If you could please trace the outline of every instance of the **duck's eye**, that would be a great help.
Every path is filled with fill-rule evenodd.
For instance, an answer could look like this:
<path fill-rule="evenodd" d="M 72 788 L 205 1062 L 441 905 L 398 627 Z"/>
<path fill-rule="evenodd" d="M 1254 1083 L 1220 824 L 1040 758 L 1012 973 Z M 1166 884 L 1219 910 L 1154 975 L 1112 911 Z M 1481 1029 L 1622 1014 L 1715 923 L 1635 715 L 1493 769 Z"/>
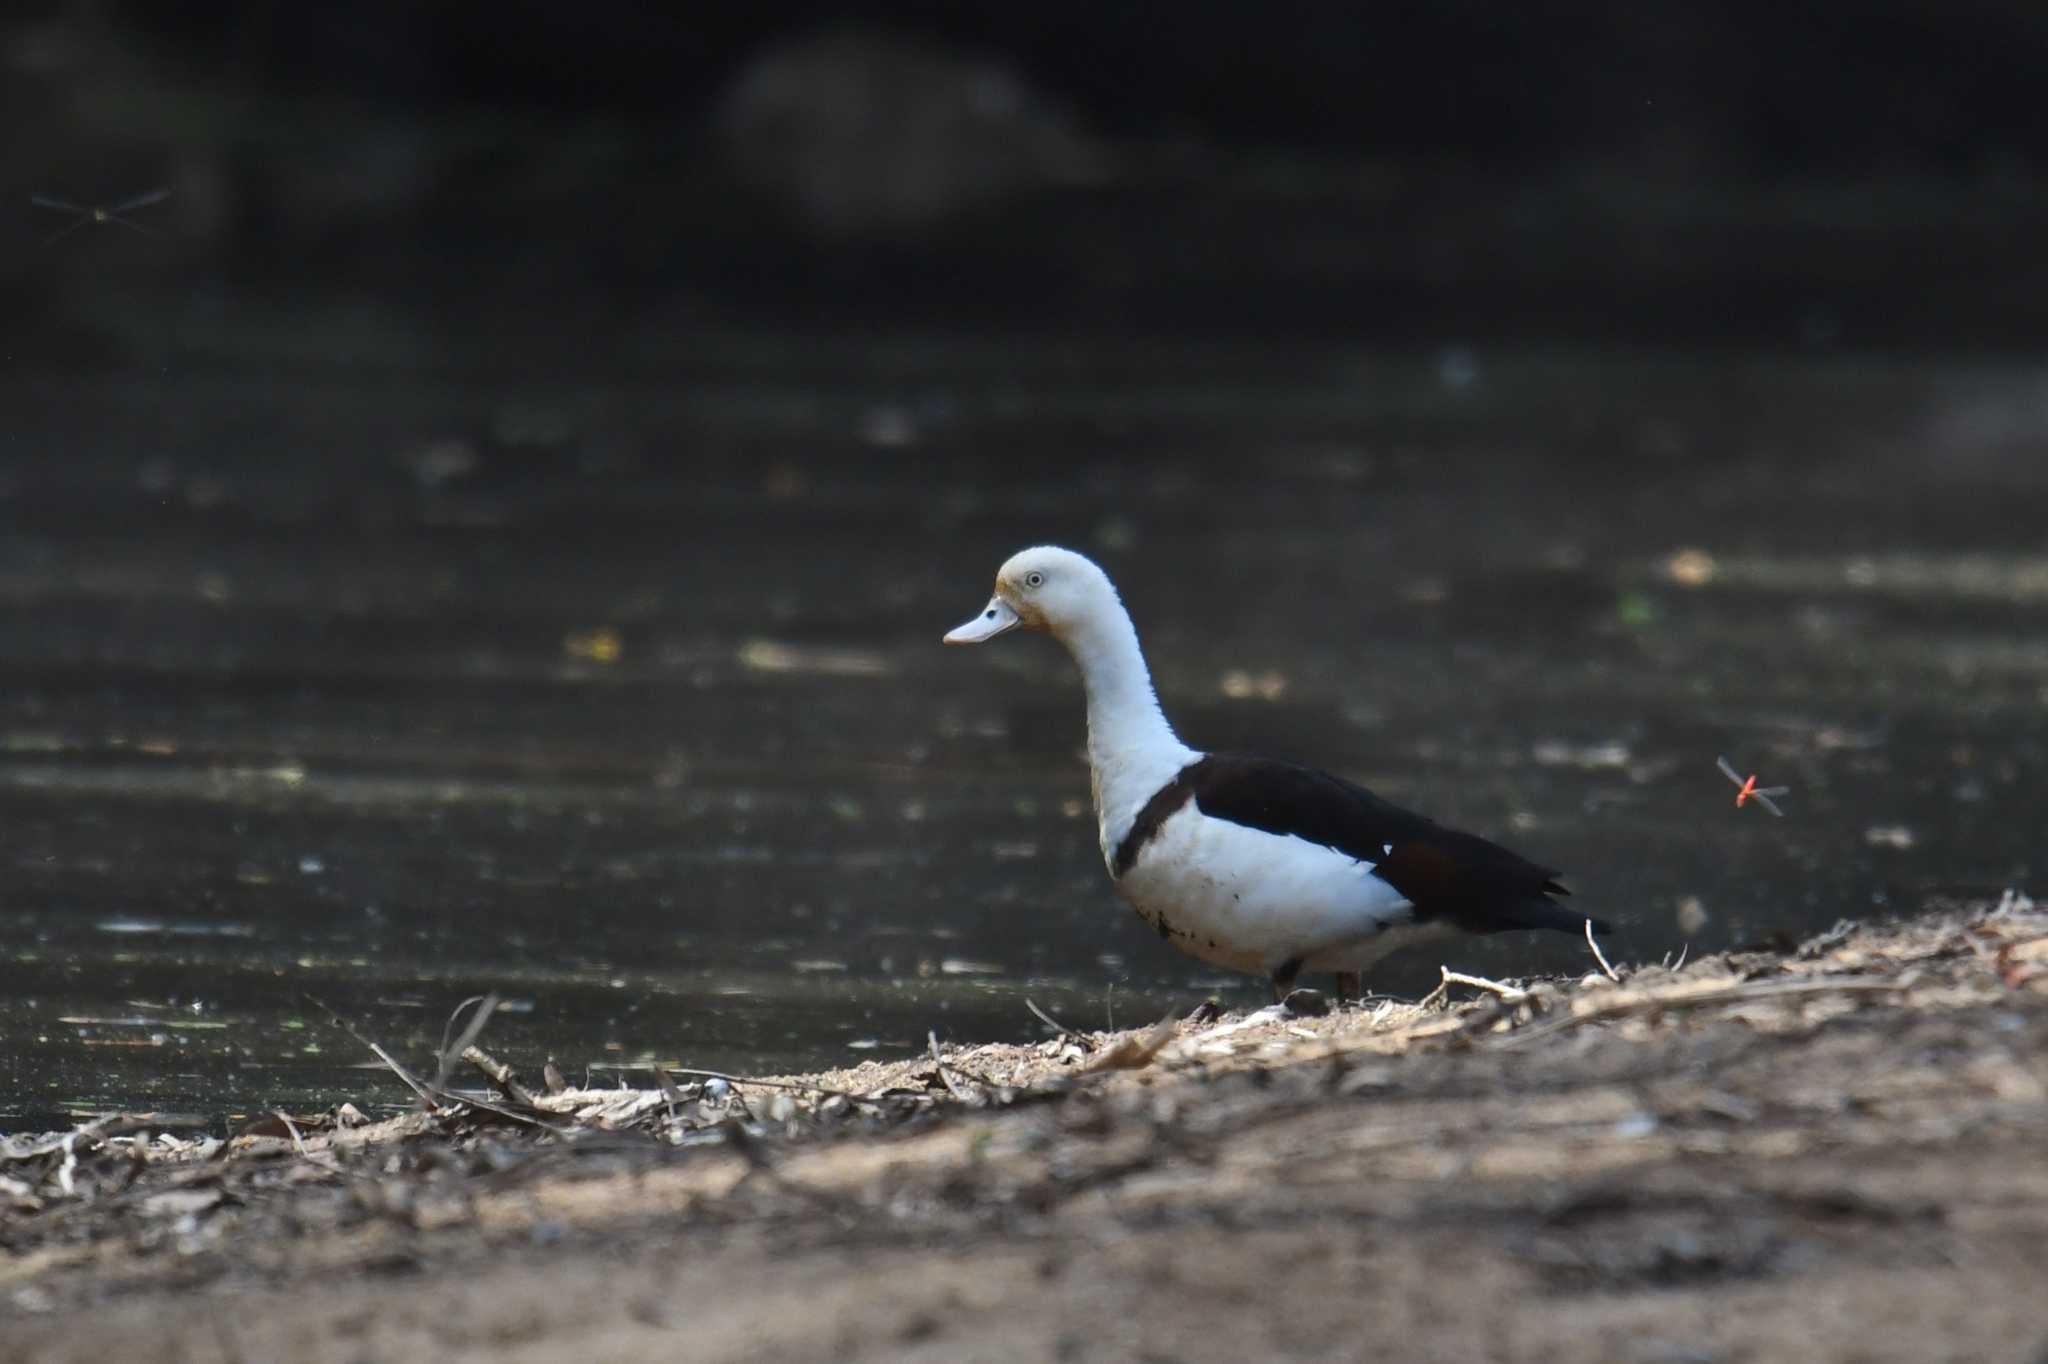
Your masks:
<path fill-rule="evenodd" d="M 1026 587 L 1035 589 L 1043 585 L 1044 579 L 1043 572 L 1033 571 L 1025 576 L 1024 582 Z"/>

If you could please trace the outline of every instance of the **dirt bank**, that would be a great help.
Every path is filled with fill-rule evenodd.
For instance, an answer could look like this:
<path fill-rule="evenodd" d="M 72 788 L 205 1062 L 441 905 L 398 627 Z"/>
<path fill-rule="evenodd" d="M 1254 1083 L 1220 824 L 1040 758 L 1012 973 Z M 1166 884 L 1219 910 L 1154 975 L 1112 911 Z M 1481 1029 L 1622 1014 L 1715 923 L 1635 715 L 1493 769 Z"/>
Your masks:
<path fill-rule="evenodd" d="M 1268 1015 L 980 1049 L 724 1092 L 685 1075 L 649 1095 L 541 1094 L 513 1082 L 478 1107 L 421 1076 L 438 1110 L 378 1125 L 280 1121 L 222 1147 L 104 1125 L 63 1142 L 14 1139 L 0 1155 L 0 1358 L 34 1360 L 720 1359 L 1340 1359 L 1682 1360 L 2037 1360 L 2048 1351 L 2048 914 L 2013 902 L 1899 925 L 1846 929 L 1786 953 L 1754 952 L 1505 992 L 1452 985 L 1448 1004 L 1383 1004 L 1316 1019 Z"/>

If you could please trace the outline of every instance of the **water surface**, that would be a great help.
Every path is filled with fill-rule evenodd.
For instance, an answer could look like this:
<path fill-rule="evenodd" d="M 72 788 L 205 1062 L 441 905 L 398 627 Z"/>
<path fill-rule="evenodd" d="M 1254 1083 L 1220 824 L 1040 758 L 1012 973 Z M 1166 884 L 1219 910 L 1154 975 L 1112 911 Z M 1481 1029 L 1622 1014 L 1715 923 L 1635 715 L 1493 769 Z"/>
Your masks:
<path fill-rule="evenodd" d="M 1559 866 L 1589 910 L 1620 922 L 1622 956 L 1654 958 L 2022 886 L 2041 873 L 2037 803 L 2048 740 L 2048 371 L 2023 365 L 1445 354 L 1395 358 L 1337 348 L 927 340 L 797 347 L 740 337 L 660 380 L 507 384 L 461 376 L 207 374 L 0 380 L 16 427 L 0 439 L 0 814 L 9 871 L 0 913 L 0 1125 L 43 1126 L 109 1107 L 225 1116 L 403 1096 L 325 1007 L 422 1065 L 456 1002 L 490 990 L 506 1001 L 486 1041 L 530 1069 L 550 1053 L 571 1073 L 656 1060 L 741 1070 L 804 1070 L 956 1040 L 1033 1037 L 1024 996 L 1084 1024 L 1152 1016 L 1214 990 L 1250 1003 L 1264 991 L 1172 953 L 1114 901 L 1094 843 L 1076 678 L 1046 639 L 947 651 L 937 636 L 981 605 L 1000 558 L 1028 542 L 1063 541 L 1103 560 L 1135 611 L 1169 711 L 1190 743 L 1309 759 Z M 1388 962 L 1377 989 L 1426 990 L 1440 960 L 1490 974 L 1578 968 L 1584 950 L 1566 938 L 1507 937 Z M 1720 755 L 1792 789 L 1784 820 L 1733 806 Z"/>

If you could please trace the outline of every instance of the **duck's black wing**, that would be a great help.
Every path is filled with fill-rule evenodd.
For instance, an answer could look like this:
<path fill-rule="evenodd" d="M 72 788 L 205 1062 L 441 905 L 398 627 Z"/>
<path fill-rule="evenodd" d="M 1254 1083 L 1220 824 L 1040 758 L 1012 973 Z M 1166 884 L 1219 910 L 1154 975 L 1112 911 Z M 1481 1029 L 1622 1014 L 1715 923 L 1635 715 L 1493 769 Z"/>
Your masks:
<path fill-rule="evenodd" d="M 1588 916 L 1567 909 L 1550 897 L 1570 893 L 1556 880 L 1560 874 L 1481 837 L 1449 828 L 1388 802 L 1360 785 L 1312 768 L 1256 756 L 1210 754 L 1187 766 L 1146 805 L 1115 853 L 1114 870 L 1121 876 L 1166 819 L 1192 799 L 1202 814 L 1278 835 L 1290 835 L 1341 851 L 1364 862 L 1414 906 L 1417 921 L 1445 921 L 1466 932 L 1489 933 L 1525 928 L 1581 932 Z M 1596 932 L 1609 932 L 1608 924 L 1593 920 Z"/>

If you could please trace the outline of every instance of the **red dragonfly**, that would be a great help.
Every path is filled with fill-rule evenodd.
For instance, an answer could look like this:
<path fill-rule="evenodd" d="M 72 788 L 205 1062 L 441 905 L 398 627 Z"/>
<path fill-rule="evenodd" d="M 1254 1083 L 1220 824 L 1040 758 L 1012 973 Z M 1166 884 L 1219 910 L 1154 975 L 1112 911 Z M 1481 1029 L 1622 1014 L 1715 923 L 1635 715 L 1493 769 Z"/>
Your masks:
<path fill-rule="evenodd" d="M 170 197 L 172 191 L 168 188 L 161 188 L 144 193 L 110 206 L 81 205 L 61 198 L 40 194 L 29 195 L 30 203 L 36 207 L 75 215 L 74 221 L 47 238 L 44 245 L 50 245 L 86 225 L 117 223 L 146 236 L 157 236 L 155 231 L 123 215 L 161 202 Z"/>
<path fill-rule="evenodd" d="M 1739 774 L 1723 755 L 1717 759 L 1719 768 L 1739 789 L 1735 801 L 1736 807 L 1740 808 L 1747 800 L 1754 799 L 1775 816 L 1784 817 L 1784 812 L 1775 802 L 1773 797 L 1785 795 L 1791 788 L 1787 786 L 1757 787 L 1757 776 L 1751 775 L 1746 778 Z"/>

